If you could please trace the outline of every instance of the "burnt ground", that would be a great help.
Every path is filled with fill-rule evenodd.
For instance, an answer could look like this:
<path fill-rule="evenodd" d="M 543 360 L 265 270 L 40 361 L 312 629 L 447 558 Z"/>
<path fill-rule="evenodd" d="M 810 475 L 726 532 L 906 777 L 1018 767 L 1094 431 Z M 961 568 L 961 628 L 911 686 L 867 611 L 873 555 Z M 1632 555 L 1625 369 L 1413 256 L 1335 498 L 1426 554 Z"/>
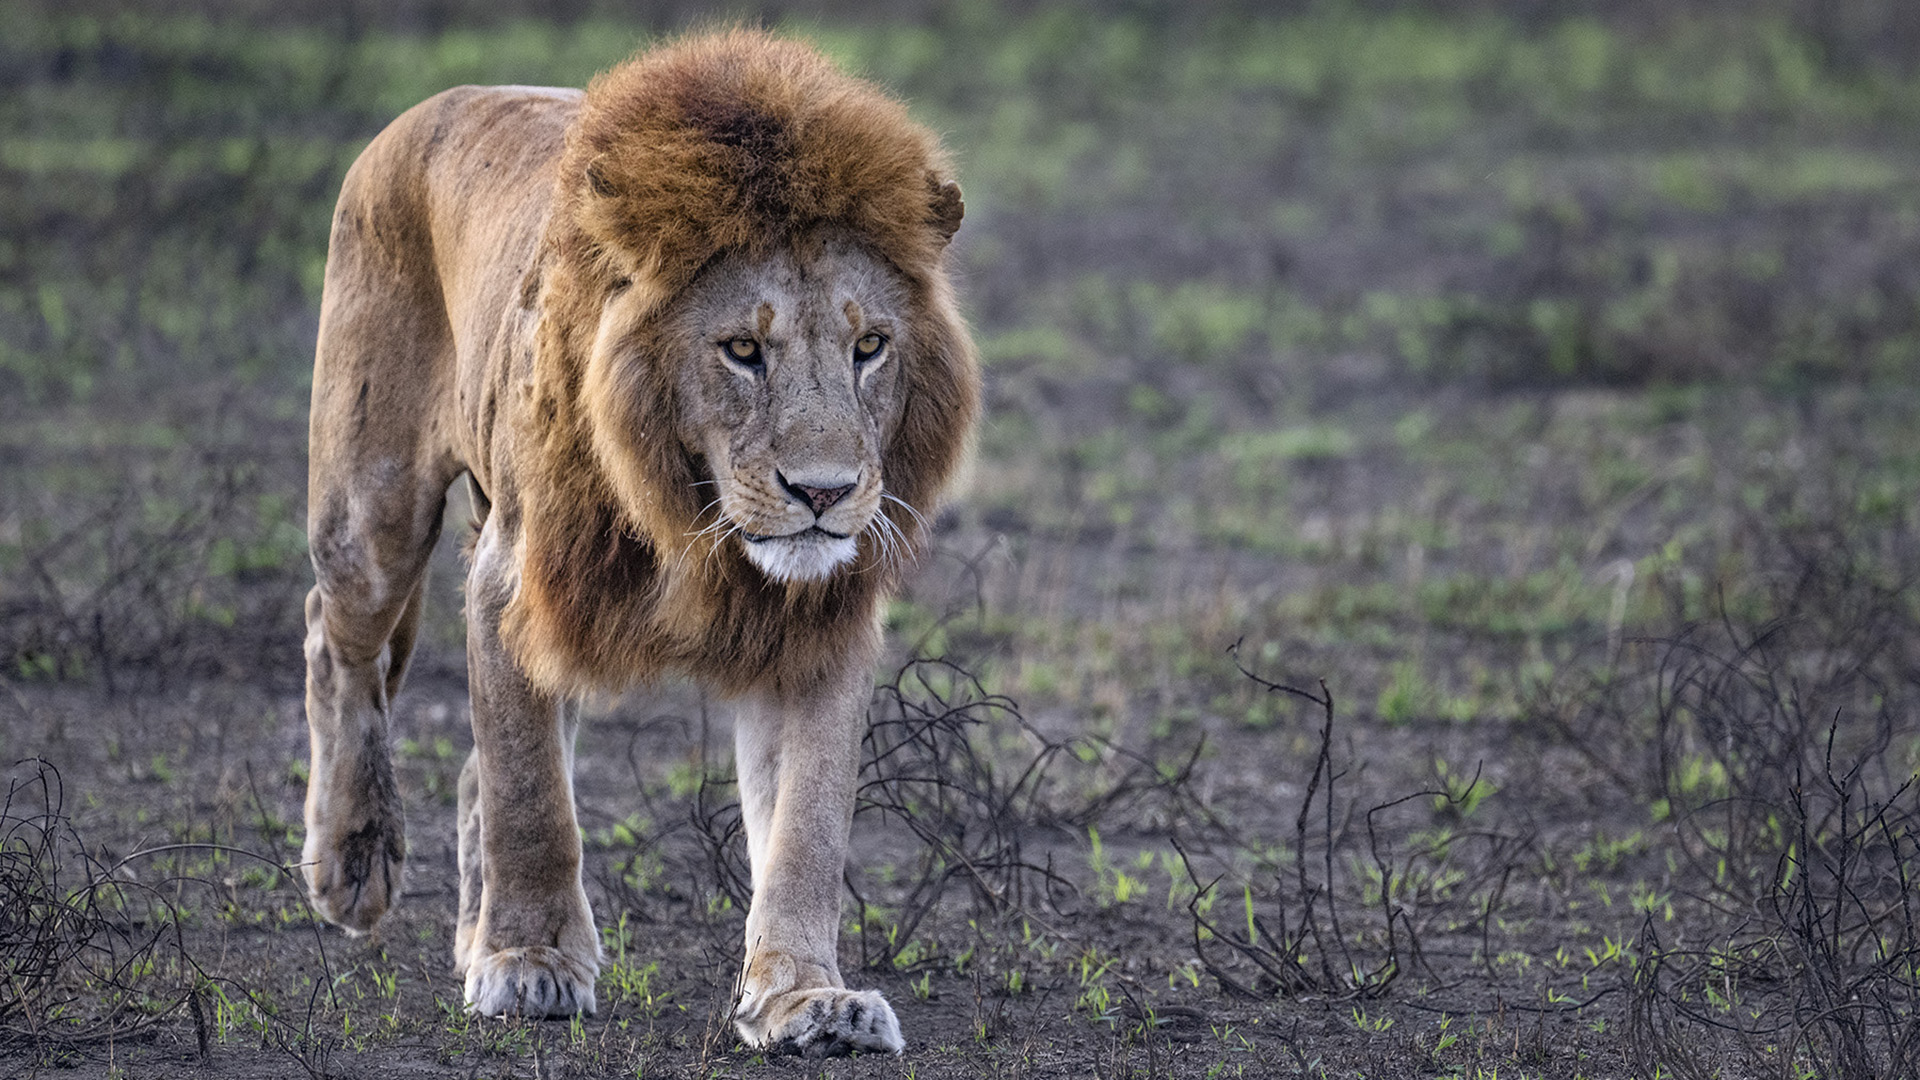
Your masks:
<path fill-rule="evenodd" d="M 785 24 L 902 92 L 956 149 L 969 206 L 956 257 L 987 367 L 990 415 L 972 474 L 912 587 L 890 610 L 842 930 L 842 971 L 894 1003 L 910 1046 L 901 1059 L 763 1060 L 725 1024 L 747 893 L 725 705 L 673 684 L 588 706 L 577 777 L 588 886 L 607 952 L 598 1017 L 570 1024 L 469 1019 L 451 973 L 454 780 L 467 749 L 457 506 L 436 563 L 422 644 L 392 724 L 412 851 L 400 906 L 366 939 L 316 924 L 296 883 L 306 751 L 300 690 L 305 377 L 331 193 L 359 144 L 406 104 L 459 81 L 575 83 L 693 13 L 419 6 L 0 7 L 20 33 L 1 45 L 0 288 L 0 753 L 10 785 L 0 829 L 0 1069 L 11 1075 L 1907 1077 L 1918 1067 L 1920 668 L 1920 263 L 1920 91 L 1899 6 L 1776 3 L 1752 9 L 1600 7 L 1575 19 L 1523 4 L 1310 6 L 1288 13 L 1008 5 L 832 6 Z"/>

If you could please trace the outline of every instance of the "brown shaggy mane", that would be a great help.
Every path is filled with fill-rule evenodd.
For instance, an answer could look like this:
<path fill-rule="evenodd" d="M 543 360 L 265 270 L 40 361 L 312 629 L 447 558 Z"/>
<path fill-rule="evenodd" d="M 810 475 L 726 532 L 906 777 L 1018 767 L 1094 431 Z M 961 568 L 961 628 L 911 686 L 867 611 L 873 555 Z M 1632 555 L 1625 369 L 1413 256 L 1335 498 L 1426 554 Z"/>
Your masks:
<path fill-rule="evenodd" d="M 656 49 L 601 75 L 591 83 L 561 164 L 562 203 L 597 250 L 621 263 L 623 272 L 654 281 L 666 295 L 677 292 L 713 254 L 731 249 L 753 253 L 835 224 L 859 236 L 906 274 L 924 273 L 936 265 L 947 236 L 931 218 L 929 181 L 949 172 L 933 136 L 908 118 L 905 108 L 873 85 L 844 74 L 810 47 L 757 32 L 738 30 Z"/>

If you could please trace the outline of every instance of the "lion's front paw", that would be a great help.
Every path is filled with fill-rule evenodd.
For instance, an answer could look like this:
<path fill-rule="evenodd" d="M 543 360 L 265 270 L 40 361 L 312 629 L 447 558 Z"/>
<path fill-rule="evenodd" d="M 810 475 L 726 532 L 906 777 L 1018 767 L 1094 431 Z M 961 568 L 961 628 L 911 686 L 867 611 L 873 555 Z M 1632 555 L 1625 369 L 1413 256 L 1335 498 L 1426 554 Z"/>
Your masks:
<path fill-rule="evenodd" d="M 901 1053 L 905 1046 L 895 1014 L 880 993 L 824 987 L 780 993 L 761 1003 L 743 1002 L 736 1014 L 736 1027 L 745 1043 L 775 1053 L 797 1054 L 806 1057 L 837 1057 L 859 1052 Z"/>
<path fill-rule="evenodd" d="M 468 1011 L 485 1016 L 515 1015 L 534 1018 L 596 1013 L 595 986 L 598 963 L 574 957 L 557 948 L 546 946 L 508 948 L 474 959 L 467 966 L 465 993 Z"/>
<path fill-rule="evenodd" d="M 400 885 L 404 863 L 405 845 L 403 827 L 399 813 L 377 813 L 352 831 L 310 824 L 303 859 L 311 904 L 324 919 L 357 935 L 370 930 L 391 905 Z"/>

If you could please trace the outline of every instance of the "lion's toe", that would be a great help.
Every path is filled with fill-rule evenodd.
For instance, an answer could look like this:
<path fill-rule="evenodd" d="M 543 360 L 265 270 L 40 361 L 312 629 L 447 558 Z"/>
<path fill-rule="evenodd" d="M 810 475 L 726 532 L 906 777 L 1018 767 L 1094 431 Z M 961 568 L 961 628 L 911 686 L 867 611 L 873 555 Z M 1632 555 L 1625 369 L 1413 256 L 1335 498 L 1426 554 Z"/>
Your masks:
<path fill-rule="evenodd" d="M 744 1041 L 777 1054 L 794 1054 L 809 1058 L 846 1056 L 858 1052 L 900 1054 L 905 1048 L 896 1015 L 878 991 L 852 991 L 835 988 L 817 988 L 780 994 L 752 1019 L 737 1018 L 737 1027 Z"/>
<path fill-rule="evenodd" d="M 330 841 L 318 838 L 310 839 L 304 859 L 310 902 L 322 918 L 356 935 L 369 931 L 391 906 L 398 892 L 404 868 L 405 842 L 399 825 L 370 822 L 359 829 L 338 835 Z"/>
<path fill-rule="evenodd" d="M 595 985 L 598 964 L 570 956 L 556 947 L 541 946 L 503 949 L 473 960 L 467 967 L 465 994 L 468 1011 L 484 1016 L 563 1017 L 596 1013 Z"/>

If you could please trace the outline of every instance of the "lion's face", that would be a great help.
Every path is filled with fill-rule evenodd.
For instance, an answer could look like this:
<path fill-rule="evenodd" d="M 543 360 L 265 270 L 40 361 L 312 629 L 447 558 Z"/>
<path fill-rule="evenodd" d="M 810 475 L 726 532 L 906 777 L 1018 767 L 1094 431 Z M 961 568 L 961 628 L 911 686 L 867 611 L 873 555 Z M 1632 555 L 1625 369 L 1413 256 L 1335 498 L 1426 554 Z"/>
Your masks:
<path fill-rule="evenodd" d="M 893 524 L 879 511 L 885 493 L 881 454 L 896 417 L 902 353 L 910 347 L 905 325 L 907 287 L 895 269 L 850 243 L 827 241 L 804 255 L 789 250 L 766 258 L 726 257 L 705 269 L 664 314 L 665 346 L 677 357 L 680 441 L 704 466 L 695 536 L 736 544 L 766 576 L 781 582 L 821 581 L 856 560 L 861 533 L 875 529 L 877 548 L 889 548 Z"/>

